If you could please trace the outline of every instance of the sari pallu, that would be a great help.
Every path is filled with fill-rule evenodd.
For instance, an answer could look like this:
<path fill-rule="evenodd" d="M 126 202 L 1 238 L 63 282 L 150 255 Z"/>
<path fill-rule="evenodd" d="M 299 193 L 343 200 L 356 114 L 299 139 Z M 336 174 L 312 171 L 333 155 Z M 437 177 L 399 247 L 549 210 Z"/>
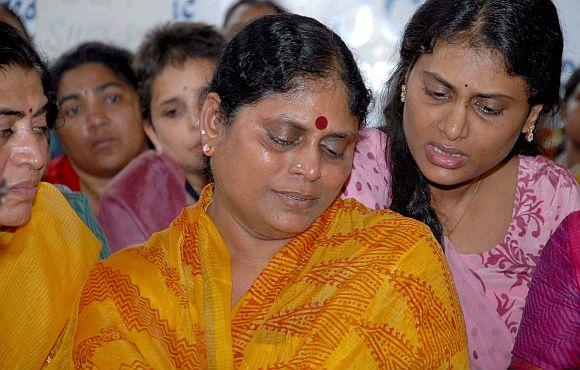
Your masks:
<path fill-rule="evenodd" d="M 81 299 L 74 358 L 76 367 L 144 367 L 160 369 L 171 368 L 430 368 L 466 368 L 468 363 L 464 323 L 454 287 L 440 248 L 424 225 L 387 211 L 373 212 L 354 201 L 337 200 L 309 229 L 294 238 L 275 255 L 233 309 L 231 299 L 231 269 L 228 249 L 204 208 L 212 200 L 209 186 L 196 206 L 186 208 L 167 230 L 156 234 L 142 246 L 125 250 L 98 265 L 92 272 Z"/>
<path fill-rule="evenodd" d="M 0 334 L 0 369 L 37 369 L 44 365 L 59 368 L 70 368 L 72 360 L 71 354 L 77 308 L 81 289 L 91 269 L 98 260 L 101 244 L 77 215 L 60 192 L 54 186 L 41 182 L 34 201 L 30 220 L 26 224 L 16 228 L 0 232 Z"/>

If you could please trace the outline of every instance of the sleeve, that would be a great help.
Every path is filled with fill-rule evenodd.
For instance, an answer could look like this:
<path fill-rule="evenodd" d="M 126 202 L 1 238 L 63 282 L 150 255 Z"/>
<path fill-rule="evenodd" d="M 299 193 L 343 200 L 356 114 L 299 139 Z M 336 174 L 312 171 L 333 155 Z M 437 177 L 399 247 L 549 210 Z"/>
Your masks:
<path fill-rule="evenodd" d="M 513 351 L 514 357 L 509 368 L 520 369 L 528 369 L 531 365 L 543 368 L 577 368 L 580 364 L 580 335 L 580 291 L 574 280 L 575 273 L 573 260 L 580 249 L 571 247 L 570 232 L 579 227 L 579 217 L 575 217 L 575 222 L 570 222 L 569 218 L 564 221 L 552 236 L 543 251 L 527 297 L 522 319 Z"/>
<path fill-rule="evenodd" d="M 390 189 L 390 171 L 387 164 L 385 151 L 387 143 L 387 136 L 381 131 L 374 128 L 368 128 L 360 131 L 355 151 L 352 170 L 349 178 L 343 189 L 341 196 L 343 198 L 353 198 L 371 209 L 385 209 L 389 207 L 391 202 Z"/>

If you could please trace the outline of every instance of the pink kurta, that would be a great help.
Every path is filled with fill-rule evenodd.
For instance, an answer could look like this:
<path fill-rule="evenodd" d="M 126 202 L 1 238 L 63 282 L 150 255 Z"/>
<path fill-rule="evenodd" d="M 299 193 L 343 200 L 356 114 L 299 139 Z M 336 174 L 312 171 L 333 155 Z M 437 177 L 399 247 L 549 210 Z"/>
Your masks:
<path fill-rule="evenodd" d="M 445 238 L 446 259 L 451 269 L 465 316 L 470 351 L 471 367 L 475 369 L 505 369 L 510 362 L 511 352 L 521 317 L 530 282 L 541 251 L 552 233 L 568 214 L 580 208 L 580 190 L 570 173 L 562 167 L 541 156 L 534 157 L 520 156 L 518 183 L 511 221 L 507 234 L 498 245 L 486 252 L 475 254 L 460 254 L 456 252 L 450 240 Z M 363 129 L 360 134 L 351 175 L 342 195 L 343 198 L 354 198 L 371 208 L 385 208 L 391 204 L 390 175 L 384 153 L 386 138 L 385 134 L 375 129 Z"/>

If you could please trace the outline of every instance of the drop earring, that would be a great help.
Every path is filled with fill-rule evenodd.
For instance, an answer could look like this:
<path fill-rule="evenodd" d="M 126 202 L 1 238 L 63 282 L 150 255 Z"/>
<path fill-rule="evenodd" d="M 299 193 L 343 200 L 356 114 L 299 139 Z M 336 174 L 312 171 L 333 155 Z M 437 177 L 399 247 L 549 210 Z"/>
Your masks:
<path fill-rule="evenodd" d="M 400 97 L 401 102 L 404 103 L 406 102 L 406 97 L 407 91 L 406 86 L 404 83 L 401 88 L 401 92 Z"/>
<path fill-rule="evenodd" d="M 535 128 L 535 124 L 533 123 L 532 123 L 529 128 L 526 134 L 526 141 L 531 142 L 533 141 L 534 137 L 534 132 L 533 132 Z"/>

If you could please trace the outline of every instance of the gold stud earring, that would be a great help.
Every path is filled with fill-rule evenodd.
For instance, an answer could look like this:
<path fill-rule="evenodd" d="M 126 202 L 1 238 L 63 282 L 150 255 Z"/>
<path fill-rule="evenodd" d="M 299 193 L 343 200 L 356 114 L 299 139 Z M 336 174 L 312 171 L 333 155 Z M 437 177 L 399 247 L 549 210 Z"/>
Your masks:
<path fill-rule="evenodd" d="M 401 92 L 400 97 L 401 102 L 404 103 L 406 102 L 406 97 L 407 91 L 406 86 L 404 83 L 401 88 Z"/>
<path fill-rule="evenodd" d="M 202 149 L 204 153 L 204 154 L 209 156 L 209 153 L 212 149 L 211 145 L 210 145 L 206 143 L 207 144 L 204 144 Z"/>
<path fill-rule="evenodd" d="M 526 134 L 526 139 L 528 142 L 532 142 L 534 138 L 534 134 L 533 132 L 535 128 L 535 125 L 536 124 L 532 123 L 529 128 Z"/>
<path fill-rule="evenodd" d="M 203 128 L 201 131 L 202 136 L 203 135 L 207 134 L 206 133 L 206 132 Z"/>

